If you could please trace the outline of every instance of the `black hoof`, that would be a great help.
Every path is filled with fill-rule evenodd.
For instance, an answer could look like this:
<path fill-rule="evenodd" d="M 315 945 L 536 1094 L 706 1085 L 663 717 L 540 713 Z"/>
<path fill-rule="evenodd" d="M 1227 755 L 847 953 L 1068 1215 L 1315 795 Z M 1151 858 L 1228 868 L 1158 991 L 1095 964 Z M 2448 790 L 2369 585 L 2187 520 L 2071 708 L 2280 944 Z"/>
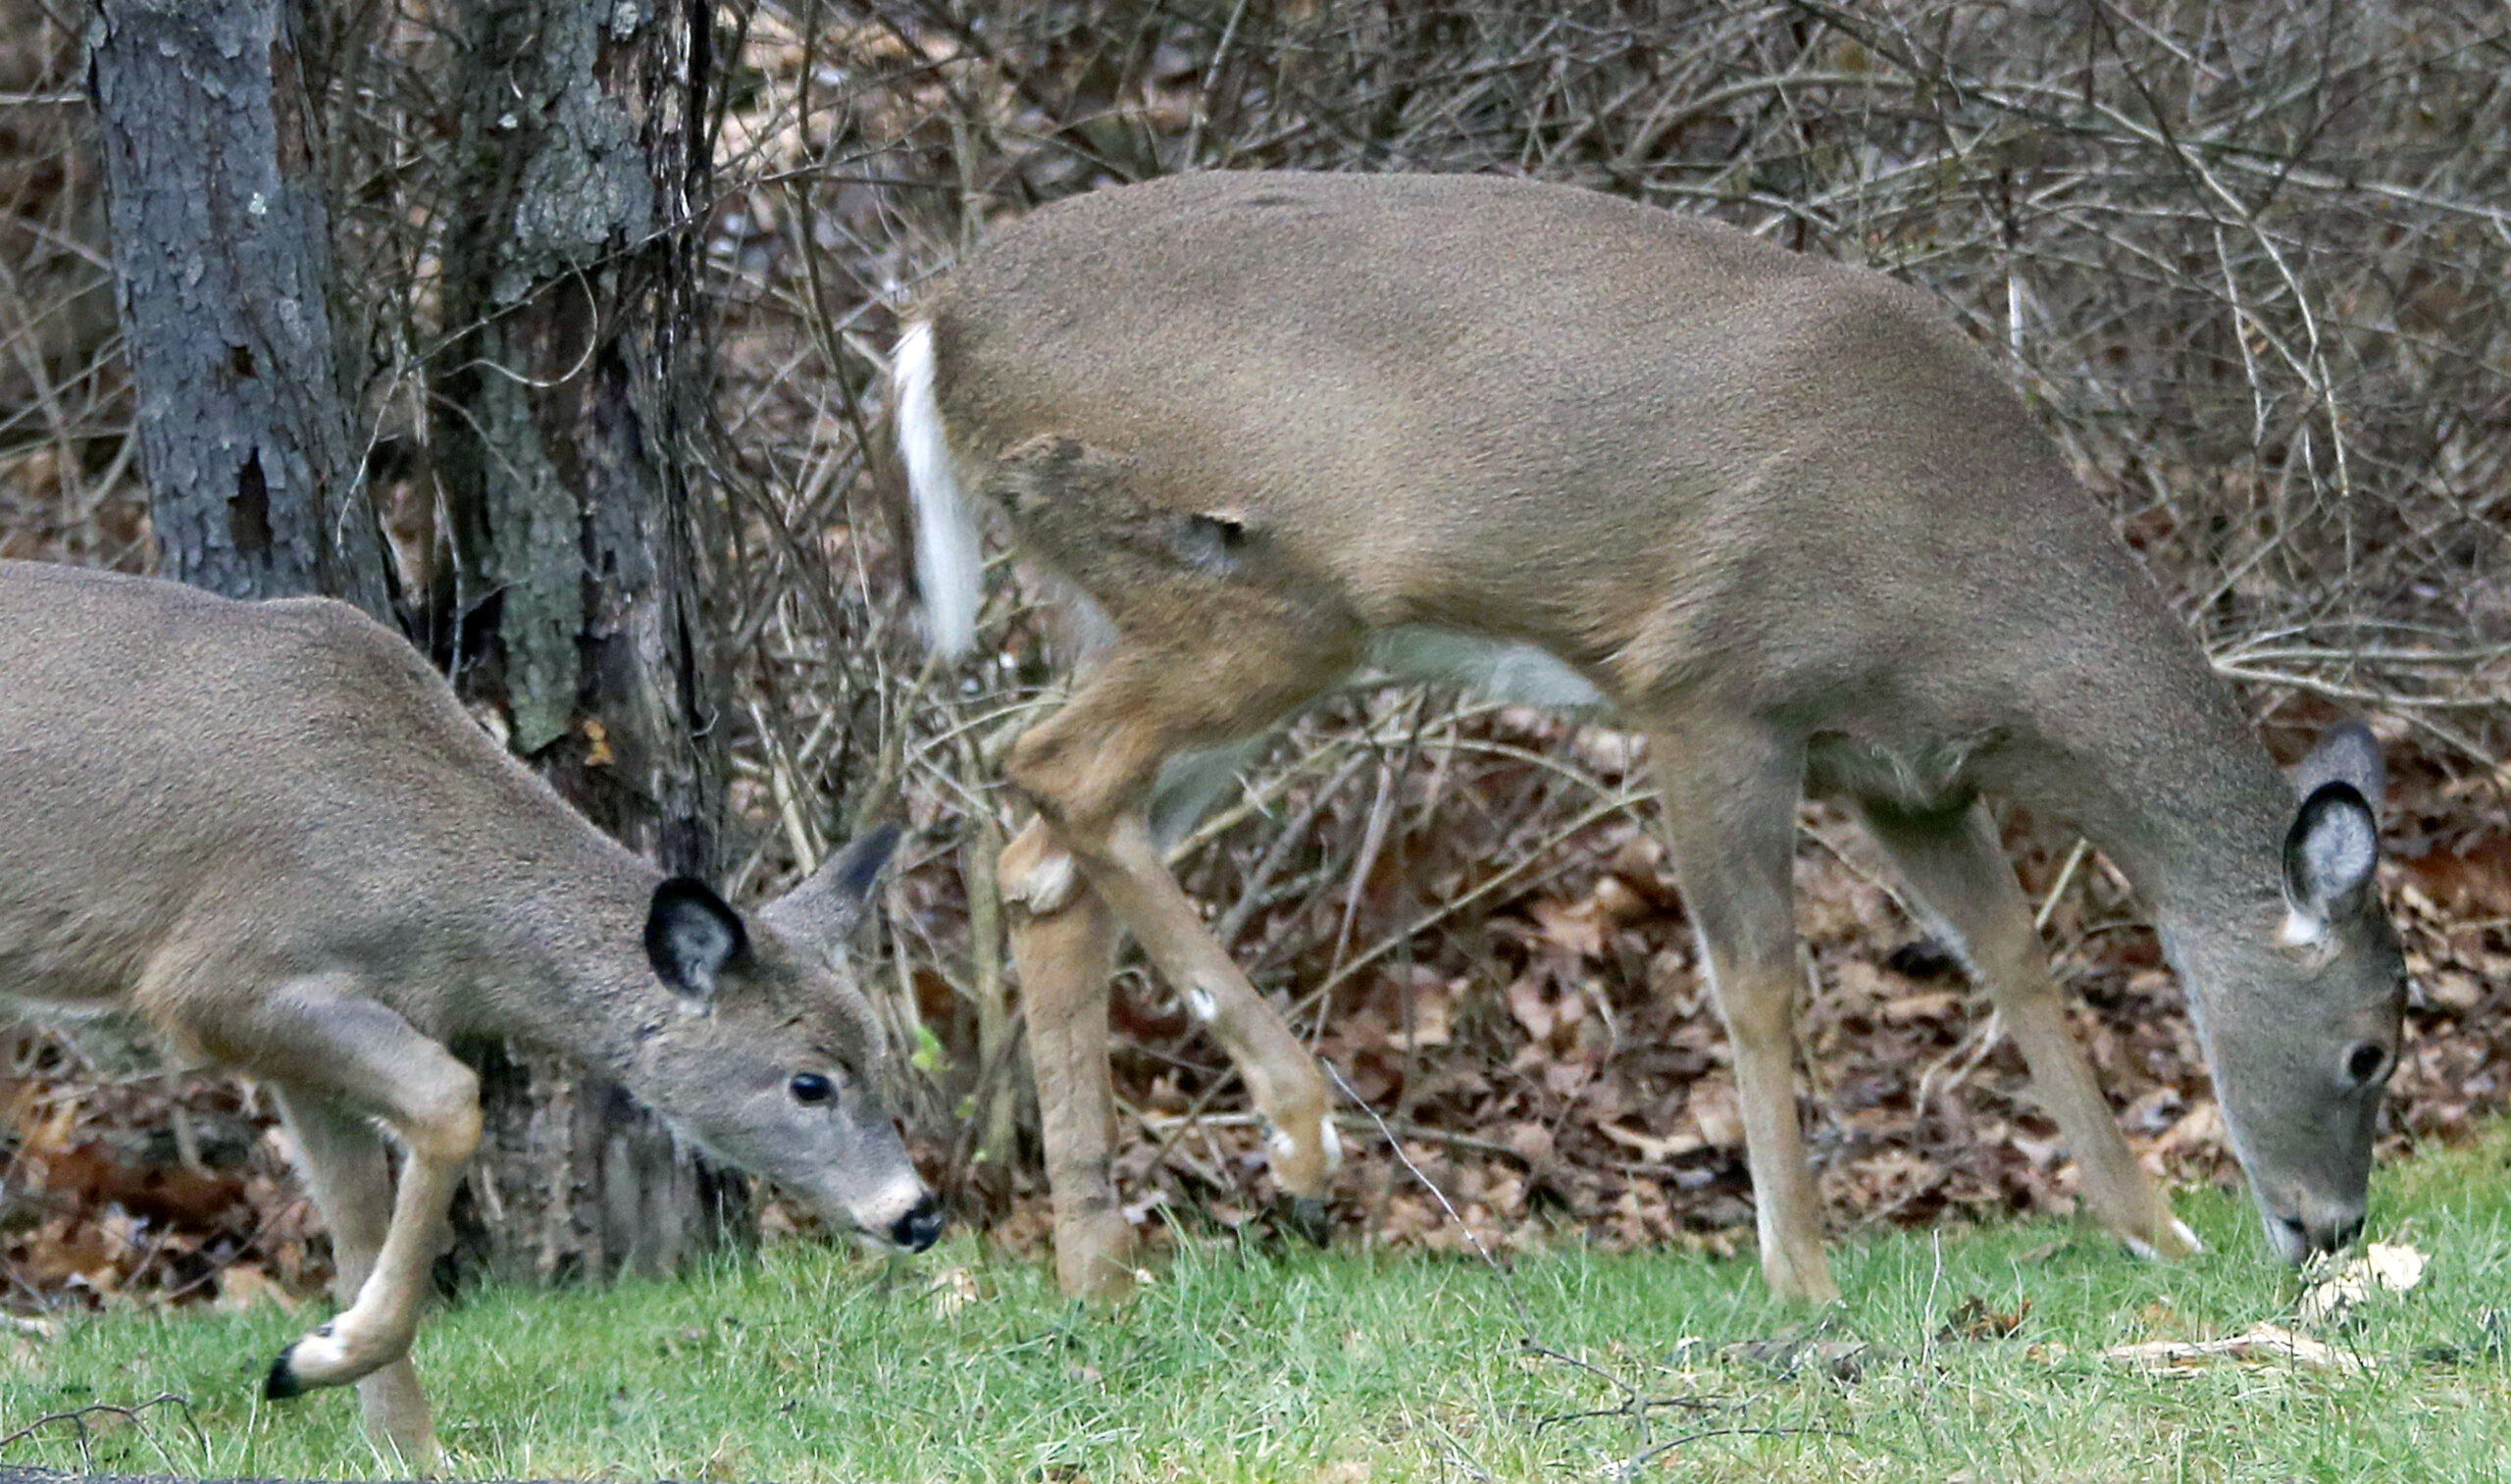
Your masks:
<path fill-rule="evenodd" d="M 287 1400 L 301 1395 L 305 1389 L 293 1369 L 291 1363 L 294 1345 L 292 1344 L 274 1360 L 264 1383 L 264 1395 L 271 1400 Z"/>
<path fill-rule="evenodd" d="M 1291 1230 L 1314 1247 L 1323 1248 L 1329 1244 L 1331 1233 L 1331 1221 L 1328 1203 L 1323 1198 L 1298 1197 L 1288 1203 L 1287 1224 Z"/>

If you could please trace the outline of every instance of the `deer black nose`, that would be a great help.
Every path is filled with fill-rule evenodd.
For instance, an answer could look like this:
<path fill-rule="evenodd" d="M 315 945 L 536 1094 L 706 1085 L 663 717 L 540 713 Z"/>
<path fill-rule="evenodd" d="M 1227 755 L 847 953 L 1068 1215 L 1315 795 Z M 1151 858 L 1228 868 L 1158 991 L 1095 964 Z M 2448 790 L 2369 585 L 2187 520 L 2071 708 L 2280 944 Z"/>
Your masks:
<path fill-rule="evenodd" d="M 947 1220 L 942 1207 L 934 1196 L 929 1192 L 923 1195 L 911 1210 L 893 1224 L 889 1233 L 890 1239 L 897 1246 L 909 1252 L 923 1252 L 939 1239 Z"/>
<path fill-rule="evenodd" d="M 2363 1215 L 2355 1214 L 2322 1222 L 2310 1222 L 2287 1217 L 2280 1218 L 2283 1226 L 2298 1242 L 2302 1253 L 2290 1260 L 2300 1261 L 2303 1257 L 2340 1251 L 2350 1246 L 2362 1233 L 2366 1222 Z"/>

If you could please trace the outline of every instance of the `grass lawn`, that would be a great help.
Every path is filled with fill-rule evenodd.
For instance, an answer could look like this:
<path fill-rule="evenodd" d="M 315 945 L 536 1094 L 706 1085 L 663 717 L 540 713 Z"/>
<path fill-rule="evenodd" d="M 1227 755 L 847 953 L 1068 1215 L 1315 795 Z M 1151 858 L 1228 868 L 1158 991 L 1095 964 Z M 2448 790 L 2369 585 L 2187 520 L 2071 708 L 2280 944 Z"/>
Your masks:
<path fill-rule="evenodd" d="M 986 1260 L 963 1234 L 921 1260 L 894 1265 L 833 1247 L 795 1245 L 682 1280 L 551 1294 L 490 1290 L 432 1318 L 417 1347 L 455 1476 L 815 1481 L 1607 1479 L 1649 1445 L 1672 1445 L 1631 1476 L 1690 1480 L 2492 1480 L 2511 1476 L 2511 1130 L 2381 1174 L 2372 1229 L 2432 1257 L 2421 1288 L 2376 1301 L 2332 1339 L 2372 1363 L 2363 1371 L 2220 1361 L 2186 1375 L 2154 1376 L 2098 1355 L 2118 1343 L 2229 1335 L 2292 1312 L 2300 1285 L 2267 1259 L 2246 1205 L 2208 1192 L 2179 1203 L 2214 1253 L 2180 1267 L 2145 1266 L 2102 1239 L 2055 1225 L 1869 1236 L 1834 1249 L 1846 1304 L 1820 1323 L 1819 1340 L 1870 1347 L 1851 1361 L 1779 1366 L 1725 1348 L 1804 1330 L 1807 1319 L 1766 1300 L 1748 1263 L 1670 1254 L 1614 1257 L 1567 1247 L 1500 1275 L 1473 1261 L 1364 1254 L 1262 1251 L 1196 1240 L 1132 1305 L 1108 1314 L 1066 1305 L 1041 1265 Z M 242 1315 L 94 1315 L 0 1368 L 0 1433 L 74 1407 L 181 1395 L 130 1424 L 97 1416 L 84 1449 L 72 1424 L 52 1421 L 0 1449 L 0 1463 L 231 1476 L 391 1477 L 361 1434 L 348 1391 L 264 1404 L 254 1386 L 273 1354 L 311 1319 L 264 1307 Z M 2010 1339 L 1979 1339 L 1968 1315 L 2025 1313 Z M 1524 1306 L 1551 1357 L 1524 1350 L 1511 1295 Z M 1659 1402 L 1642 1427 L 1616 1408 L 1633 1396 Z"/>

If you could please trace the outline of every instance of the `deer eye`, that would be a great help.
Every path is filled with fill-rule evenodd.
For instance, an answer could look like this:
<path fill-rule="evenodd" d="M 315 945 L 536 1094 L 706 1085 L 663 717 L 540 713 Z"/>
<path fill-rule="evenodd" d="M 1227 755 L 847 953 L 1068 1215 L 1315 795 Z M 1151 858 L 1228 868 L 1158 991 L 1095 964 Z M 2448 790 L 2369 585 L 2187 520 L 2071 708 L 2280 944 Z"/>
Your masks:
<path fill-rule="evenodd" d="M 803 1073 L 794 1077 L 789 1084 L 789 1091 L 796 1102 L 806 1105 L 820 1104 L 830 1101 L 836 1095 L 835 1085 L 827 1076 L 814 1073 Z"/>
<path fill-rule="evenodd" d="M 2350 1086 L 2359 1088 L 2373 1084 L 2386 1068 L 2387 1054 L 2385 1048 L 2377 1043 L 2363 1042 L 2355 1045 L 2346 1055 L 2343 1068 L 2345 1077 Z"/>

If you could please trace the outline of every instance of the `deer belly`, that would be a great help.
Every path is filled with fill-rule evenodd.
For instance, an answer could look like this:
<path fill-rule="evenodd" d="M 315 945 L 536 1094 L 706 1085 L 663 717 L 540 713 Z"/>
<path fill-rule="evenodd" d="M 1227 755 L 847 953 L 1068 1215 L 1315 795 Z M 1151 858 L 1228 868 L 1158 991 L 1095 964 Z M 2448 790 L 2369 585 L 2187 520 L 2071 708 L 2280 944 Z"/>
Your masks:
<path fill-rule="evenodd" d="M 1606 698 L 1594 684 L 1549 651 L 1524 641 L 1498 640 L 1429 625 L 1405 625 L 1372 633 L 1365 653 L 1366 663 L 1398 679 L 1416 683 L 1454 685 L 1495 700 L 1571 711 L 1597 708 Z"/>

